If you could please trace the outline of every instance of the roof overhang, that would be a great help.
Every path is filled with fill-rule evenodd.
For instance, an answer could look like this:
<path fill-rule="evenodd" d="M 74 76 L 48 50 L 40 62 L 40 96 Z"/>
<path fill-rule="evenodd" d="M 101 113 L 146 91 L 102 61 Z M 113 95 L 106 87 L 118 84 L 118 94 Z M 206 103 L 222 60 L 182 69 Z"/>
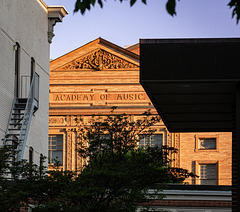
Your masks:
<path fill-rule="evenodd" d="M 68 13 L 66 9 L 64 8 L 66 7 L 60 6 L 47 6 L 48 14 L 48 18 L 51 19 L 57 19 L 58 22 L 62 22 L 62 20 Z"/>
<path fill-rule="evenodd" d="M 174 132 L 183 132 L 232 131 L 232 119 L 235 106 L 235 101 L 236 85 L 240 79 L 240 58 L 239 54 L 240 48 L 240 38 L 219 38 L 215 39 L 140 39 L 140 81 L 155 107 L 163 120 L 169 131 Z"/>

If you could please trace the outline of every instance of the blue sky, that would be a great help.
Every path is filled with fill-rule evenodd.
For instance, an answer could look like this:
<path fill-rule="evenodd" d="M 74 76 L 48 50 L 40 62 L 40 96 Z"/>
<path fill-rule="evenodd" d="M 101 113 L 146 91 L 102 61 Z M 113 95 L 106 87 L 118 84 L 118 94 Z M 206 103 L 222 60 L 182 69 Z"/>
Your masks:
<path fill-rule="evenodd" d="M 232 19 L 232 12 L 226 4 L 231 0 L 183 0 L 177 1 L 177 16 L 173 17 L 168 14 L 165 9 L 166 0 L 147 0 L 147 5 L 142 4 L 140 0 L 132 7 L 129 6 L 129 0 L 121 3 L 117 0 L 105 0 L 103 10 L 97 5 L 83 15 L 79 13 L 73 13 L 75 0 L 45 0 L 46 5 L 63 5 L 69 13 L 63 20 L 63 22 L 56 25 L 54 30 L 55 36 L 52 41 L 50 53 L 50 58 L 55 59 L 99 37 L 101 37 L 122 47 L 138 43 L 140 38 L 192 38 L 235 37 L 240 37 L 240 23 L 236 25 L 236 18 Z"/>

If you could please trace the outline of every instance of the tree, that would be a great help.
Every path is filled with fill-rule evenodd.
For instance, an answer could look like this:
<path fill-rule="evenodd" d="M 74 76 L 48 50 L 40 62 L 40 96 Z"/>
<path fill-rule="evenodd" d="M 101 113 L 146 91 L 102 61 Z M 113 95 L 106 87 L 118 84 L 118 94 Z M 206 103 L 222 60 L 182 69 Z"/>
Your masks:
<path fill-rule="evenodd" d="M 20 208 L 28 207 L 30 203 L 36 202 L 41 203 L 41 200 L 44 195 L 44 190 L 46 190 L 47 180 L 47 176 L 45 171 L 47 167 L 39 166 L 29 163 L 25 160 L 15 162 L 13 159 L 15 152 L 16 154 L 17 145 L 9 146 L 5 145 L 0 148 L 0 203 L 0 211 L 19 211 L 19 207 Z M 43 162 L 44 157 L 40 158 Z"/>
<path fill-rule="evenodd" d="M 83 14 L 84 14 L 86 10 L 90 10 L 92 5 L 93 6 L 94 6 L 96 2 L 96 0 L 77 0 L 75 4 L 75 7 L 74 12 L 76 12 L 80 11 L 82 15 Z M 240 1 L 238 0 L 230 0 L 230 1 L 228 4 L 229 7 L 233 9 L 232 14 L 232 18 L 236 16 L 237 25 L 240 19 Z M 176 15 L 176 0 L 168 0 L 166 4 L 166 9 L 168 13 L 172 16 Z M 136 2 L 138 0 L 129 0 L 130 4 L 130 6 L 133 6 Z M 97 1 L 101 8 L 103 7 L 103 0 L 99 0 Z M 147 4 L 147 0 L 141 0 L 142 3 Z M 121 2 L 124 0 L 118 0 Z M 181 0 L 177 0 L 179 1 Z"/>
<path fill-rule="evenodd" d="M 68 171 L 52 171 L 48 173 L 46 167 L 42 166 L 43 165 L 37 166 L 36 164 L 28 163 L 25 159 L 17 162 L 12 161 L 13 156 L 17 146 L 5 146 L 7 145 L 0 147 L 0 211 L 20 211 L 20 209 L 27 209 L 31 208 L 33 212 L 34 211 L 55 211 L 57 212 L 62 210 L 61 201 L 61 195 L 64 191 L 68 189 L 68 184 L 72 183 L 74 174 Z M 41 157 L 40 159 L 44 164 L 45 157 Z"/>
<path fill-rule="evenodd" d="M 155 196 L 161 199 L 164 195 L 160 192 L 166 184 L 173 183 L 182 183 L 184 179 L 190 176 L 196 176 L 184 169 L 171 167 L 171 154 L 177 151 L 173 148 L 164 146 L 160 147 L 153 147 L 147 146 L 144 148 L 137 145 L 140 139 L 139 135 L 149 137 L 155 131 L 153 126 L 161 120 L 158 116 L 152 116 L 149 112 L 145 112 L 140 120 L 133 121 L 131 117 L 124 114 L 117 115 L 111 114 L 105 117 L 94 117 L 88 126 L 82 123 L 81 119 L 77 121 L 79 136 L 79 143 L 78 154 L 86 162 L 78 176 L 73 171 L 63 171 L 57 170 L 46 173 L 43 167 L 28 163 L 24 160 L 10 166 L 6 161 L 14 151 L 9 151 L 8 147 L 0 148 L 0 173 L 2 177 L 0 180 L 0 211 L 17 211 L 21 208 L 30 208 L 34 211 L 72 211 L 90 212 L 101 211 L 107 212 L 114 211 L 134 211 L 141 205 L 146 208 L 150 204 L 151 198 L 148 193 L 149 189 L 155 189 Z M 8 169 L 13 177 L 13 182 L 3 178 Z"/>
<path fill-rule="evenodd" d="M 93 117 L 89 127 L 82 125 L 81 120 L 77 120 L 79 127 L 79 143 L 78 154 L 87 162 L 81 174 L 77 178 L 75 182 L 76 184 L 73 189 L 75 194 L 72 198 L 77 199 L 78 203 L 83 203 L 79 205 L 81 211 L 87 208 L 87 211 L 136 211 L 136 209 L 141 203 L 151 201 L 151 198 L 148 197 L 148 190 L 154 188 L 159 199 L 164 196 L 159 192 L 167 183 L 182 183 L 188 176 L 195 176 L 184 169 L 171 167 L 171 159 L 170 155 L 176 152 L 176 149 L 164 146 L 160 147 L 152 147 L 148 146 L 144 148 L 137 145 L 141 136 L 150 137 L 154 132 L 154 125 L 160 121 L 159 116 L 152 116 L 150 112 L 143 113 L 143 118 L 136 121 L 130 119 L 131 117 L 124 114 L 118 115 L 109 115 L 105 118 L 101 117 Z"/>

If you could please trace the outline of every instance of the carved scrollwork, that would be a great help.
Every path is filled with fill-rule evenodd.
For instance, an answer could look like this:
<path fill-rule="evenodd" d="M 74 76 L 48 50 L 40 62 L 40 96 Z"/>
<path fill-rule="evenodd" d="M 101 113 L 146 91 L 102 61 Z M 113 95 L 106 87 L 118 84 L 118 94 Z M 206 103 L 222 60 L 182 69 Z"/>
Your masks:
<path fill-rule="evenodd" d="M 63 69 L 93 69 L 97 70 L 112 69 L 133 68 L 138 68 L 138 66 L 112 54 L 107 52 L 107 51 L 100 49 L 93 53 L 83 58 L 78 59 L 73 61 L 69 64 L 63 67 Z"/>
<path fill-rule="evenodd" d="M 181 134 L 177 133 L 175 135 L 175 148 L 178 150 L 175 158 L 177 160 L 175 161 L 176 167 L 180 167 L 180 135 Z"/>
<path fill-rule="evenodd" d="M 66 125 L 66 121 L 65 117 L 49 117 L 49 125 Z"/>
<path fill-rule="evenodd" d="M 68 130 L 67 139 L 67 169 L 70 170 L 72 169 L 72 135 L 70 130 Z"/>

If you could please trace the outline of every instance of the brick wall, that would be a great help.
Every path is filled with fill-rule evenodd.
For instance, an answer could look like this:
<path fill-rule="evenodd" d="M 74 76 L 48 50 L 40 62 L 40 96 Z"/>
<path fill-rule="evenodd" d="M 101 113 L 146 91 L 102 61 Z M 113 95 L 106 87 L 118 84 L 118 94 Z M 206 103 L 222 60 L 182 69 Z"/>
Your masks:
<path fill-rule="evenodd" d="M 97 70 L 80 68 L 72 66 L 71 68 L 66 68 L 67 64 L 73 65 L 73 61 L 90 54 L 100 48 L 112 53 L 115 56 L 136 64 L 136 59 L 132 55 L 127 52 L 121 51 L 113 44 L 103 45 L 101 40 L 97 39 L 51 62 L 50 65 L 51 72 L 50 77 L 50 112 L 50 123 L 49 132 L 52 134 L 60 134 L 69 130 L 67 129 L 76 128 L 73 121 L 75 116 L 88 116 L 93 114 L 100 115 L 110 114 L 110 106 L 119 106 L 116 112 L 130 114 L 134 116 L 138 116 L 148 109 L 152 110 L 153 114 L 157 114 L 148 97 L 144 95 L 144 100 L 122 100 L 115 98 L 111 99 L 100 99 L 99 95 L 103 94 L 112 97 L 111 95 L 134 93 L 138 94 L 141 93 L 146 94 L 139 82 L 139 68 L 129 69 L 131 68 Z M 219 172 L 218 181 L 220 185 L 231 185 L 231 133 L 172 133 L 168 132 L 165 126 L 161 123 L 156 127 L 159 133 L 164 133 L 164 144 L 176 147 L 179 151 L 178 155 L 173 156 L 175 160 L 173 164 L 175 166 L 187 169 L 190 171 L 195 171 L 195 162 L 206 162 L 213 161 L 217 163 Z M 196 136 L 209 136 L 213 135 L 218 137 L 218 151 L 196 151 Z M 94 94 L 96 98 L 92 99 L 91 98 L 79 101 L 64 98 L 61 100 L 55 95 L 64 95 L 66 94 L 73 95 Z M 139 45 L 135 45 L 126 49 L 138 53 Z M 66 163 L 73 163 L 67 157 L 67 147 L 64 154 Z M 187 183 L 195 183 L 191 178 Z M 68 165 L 63 166 L 68 167 Z"/>
<path fill-rule="evenodd" d="M 180 133 L 180 167 L 187 169 L 199 175 L 198 167 L 199 169 L 198 164 L 212 164 L 217 163 L 217 180 L 219 185 L 231 185 L 232 181 L 232 175 L 231 171 L 232 165 L 232 134 L 225 132 L 219 133 Z M 199 136 L 202 137 L 217 137 L 218 140 L 217 145 L 217 150 L 198 150 L 197 146 L 197 140 Z M 189 183 L 194 183 L 198 184 L 200 180 L 196 179 L 189 179 L 185 181 Z"/>

